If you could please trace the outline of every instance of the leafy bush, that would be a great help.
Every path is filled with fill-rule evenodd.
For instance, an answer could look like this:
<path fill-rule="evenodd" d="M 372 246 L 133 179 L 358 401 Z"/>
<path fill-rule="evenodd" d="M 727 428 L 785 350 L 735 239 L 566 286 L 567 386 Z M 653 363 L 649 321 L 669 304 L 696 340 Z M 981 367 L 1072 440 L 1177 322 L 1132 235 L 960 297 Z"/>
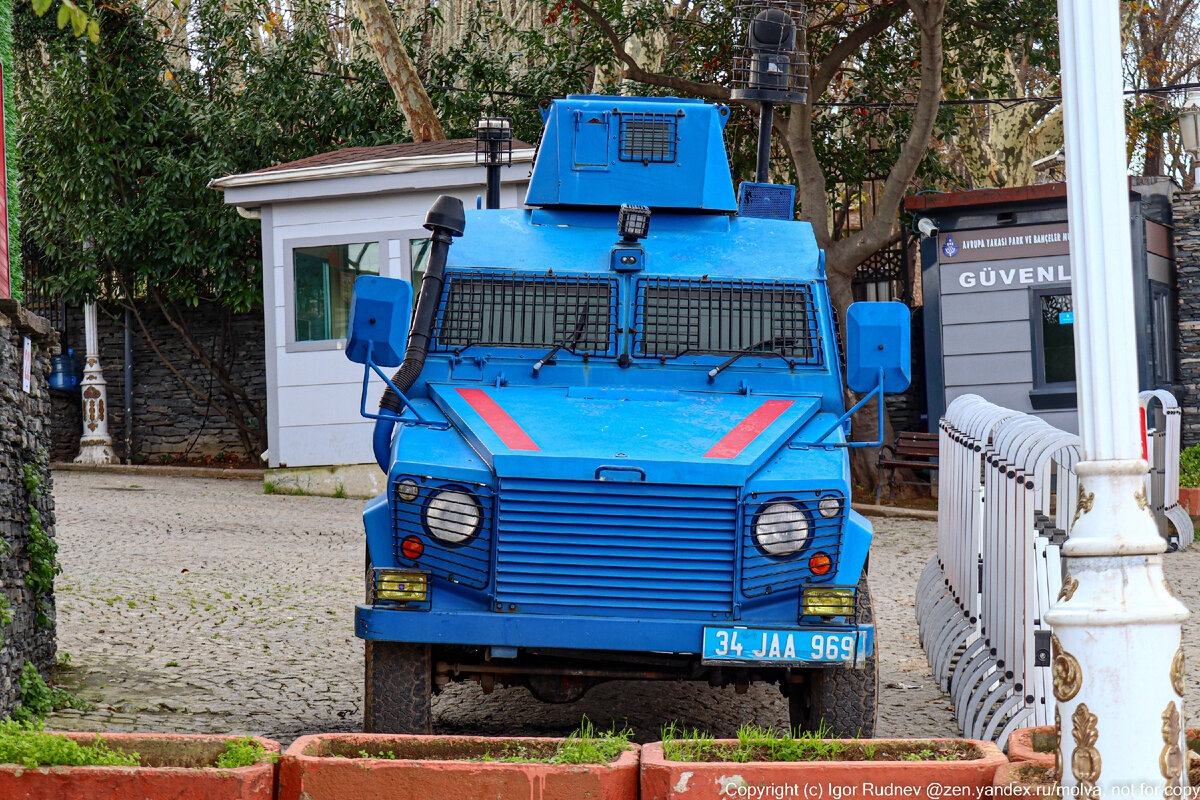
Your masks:
<path fill-rule="evenodd" d="M 79 766 L 96 765 L 136 766 L 140 764 L 138 754 L 111 750 L 103 740 L 97 737 L 92 745 L 84 744 L 60 735 L 43 732 L 39 722 L 20 722 L 12 719 L 0 721 L 0 763 L 19 764 L 27 768 L 42 766 Z"/>
<path fill-rule="evenodd" d="M 1200 486 L 1200 442 L 1184 449 L 1180 455 L 1180 473 L 1179 486 L 1187 488 L 1194 488 Z"/>
<path fill-rule="evenodd" d="M 65 708 L 85 710 L 89 707 L 88 703 L 64 689 L 48 685 L 34 666 L 27 661 L 18 680 L 18 686 L 20 690 L 20 702 L 10 717 L 17 722 L 25 723 L 44 718 L 46 714 Z"/>

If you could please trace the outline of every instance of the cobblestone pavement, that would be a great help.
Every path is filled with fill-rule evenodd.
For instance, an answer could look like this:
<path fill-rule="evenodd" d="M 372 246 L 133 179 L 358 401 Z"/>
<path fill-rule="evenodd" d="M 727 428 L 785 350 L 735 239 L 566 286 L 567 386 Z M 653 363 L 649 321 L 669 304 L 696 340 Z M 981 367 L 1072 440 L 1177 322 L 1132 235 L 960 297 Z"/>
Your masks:
<path fill-rule="evenodd" d="M 96 705 L 89 712 L 58 712 L 47 724 L 58 729 L 255 733 L 287 741 L 302 733 L 361 729 L 361 642 L 353 636 L 352 608 L 361 595 L 362 541 L 359 500 L 261 495 L 258 483 L 63 472 L 55 475 L 60 557 L 65 571 L 58 581 L 60 652 L 70 653 L 70 667 L 60 678 Z M 448 733 L 555 734 L 573 730 L 583 713 L 602 727 L 616 721 L 630 725 L 640 740 L 654 740 L 665 721 L 728 735 L 744 722 L 786 725 L 786 705 L 774 686 L 759 686 L 742 695 L 705 685 L 619 682 L 594 687 L 578 704 L 545 705 L 521 689 L 499 689 L 487 696 L 474 684 L 453 685 L 435 699 L 435 730 Z M 935 550 L 936 522 L 879 518 L 871 558 L 871 583 L 876 607 L 881 670 L 879 736 L 956 735 L 950 703 L 933 682 L 917 640 L 912 598 L 918 576 Z M 1197 552 L 1168 557 L 1173 585 L 1184 600 L 1200 596 Z"/>

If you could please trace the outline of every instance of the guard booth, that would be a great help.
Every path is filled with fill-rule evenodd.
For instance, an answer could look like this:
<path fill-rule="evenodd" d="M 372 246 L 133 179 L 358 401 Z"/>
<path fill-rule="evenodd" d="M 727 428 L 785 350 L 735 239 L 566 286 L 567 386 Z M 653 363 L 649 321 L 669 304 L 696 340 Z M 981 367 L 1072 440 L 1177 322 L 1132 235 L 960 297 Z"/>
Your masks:
<path fill-rule="evenodd" d="M 905 206 L 923 233 L 920 245 L 929 429 L 933 432 L 949 403 L 963 394 L 976 394 L 997 405 L 1039 416 L 1056 427 L 1077 433 L 1074 321 L 1070 282 L 1072 273 L 1065 184 L 1059 183 L 1006 189 L 919 195 L 907 198 Z M 1177 342 L 1176 291 L 1169 183 L 1130 188 L 1129 201 L 1138 338 L 1139 388 L 1174 390 Z"/>

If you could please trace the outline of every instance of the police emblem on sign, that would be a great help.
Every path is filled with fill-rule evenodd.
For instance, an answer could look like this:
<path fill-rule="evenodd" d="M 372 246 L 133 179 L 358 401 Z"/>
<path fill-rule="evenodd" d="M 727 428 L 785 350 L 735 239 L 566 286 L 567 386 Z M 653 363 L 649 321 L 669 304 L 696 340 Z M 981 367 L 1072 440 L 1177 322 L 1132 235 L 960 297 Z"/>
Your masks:
<path fill-rule="evenodd" d="M 952 236 L 948 235 L 947 236 L 944 243 L 942 249 L 943 254 L 948 258 L 955 256 L 959 250 L 959 249 Z"/>

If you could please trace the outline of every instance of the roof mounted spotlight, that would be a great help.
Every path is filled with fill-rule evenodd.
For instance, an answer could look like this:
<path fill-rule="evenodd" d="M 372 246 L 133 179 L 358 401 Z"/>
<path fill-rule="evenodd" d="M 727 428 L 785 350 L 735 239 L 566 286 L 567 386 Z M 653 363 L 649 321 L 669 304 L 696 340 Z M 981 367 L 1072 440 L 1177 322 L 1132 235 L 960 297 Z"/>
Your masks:
<path fill-rule="evenodd" d="M 735 9 L 736 27 L 744 43 L 737 49 L 733 62 L 732 99 L 756 101 L 760 104 L 759 140 L 756 179 L 758 183 L 767 183 L 774 106 L 781 104 L 802 104 L 807 98 L 808 63 L 804 38 L 807 16 L 806 4 L 797 0 L 738 0 Z"/>
<path fill-rule="evenodd" d="M 635 244 L 638 240 L 647 238 L 651 213 L 648 207 L 638 205 L 622 204 L 618 216 L 618 231 L 622 238 L 622 242 L 626 244 Z"/>
<path fill-rule="evenodd" d="M 485 116 L 477 121 L 476 136 L 475 163 L 486 167 L 487 179 L 486 209 L 500 208 L 500 167 L 512 165 L 513 121 L 511 117 Z"/>

